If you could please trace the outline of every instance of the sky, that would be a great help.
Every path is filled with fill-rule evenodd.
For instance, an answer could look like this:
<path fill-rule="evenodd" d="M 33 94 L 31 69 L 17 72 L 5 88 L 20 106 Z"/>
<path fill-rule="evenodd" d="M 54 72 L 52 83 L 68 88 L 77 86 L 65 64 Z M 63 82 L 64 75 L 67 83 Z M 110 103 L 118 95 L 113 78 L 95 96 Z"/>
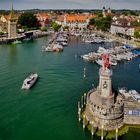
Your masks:
<path fill-rule="evenodd" d="M 13 2 L 14 8 L 14 9 L 18 10 L 29 9 L 102 9 L 103 6 L 107 7 L 106 8 L 110 7 L 112 9 L 125 9 L 140 10 L 140 0 L 0 0 L 0 10 L 7 10 L 11 9 L 12 2 Z"/>

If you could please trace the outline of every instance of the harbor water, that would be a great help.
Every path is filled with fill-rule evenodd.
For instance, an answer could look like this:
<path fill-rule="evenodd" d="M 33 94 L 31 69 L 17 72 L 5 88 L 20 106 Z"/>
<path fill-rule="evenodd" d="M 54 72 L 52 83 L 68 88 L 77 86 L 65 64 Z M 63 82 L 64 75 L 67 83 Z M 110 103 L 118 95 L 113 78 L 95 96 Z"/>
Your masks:
<path fill-rule="evenodd" d="M 48 37 L 45 37 L 15 45 L 1 45 L 0 48 L 0 139 L 3 140 L 92 140 L 90 139 L 96 140 L 101 138 L 93 135 L 93 138 L 88 130 L 83 130 L 82 125 L 78 120 L 77 109 L 77 103 L 80 99 L 83 94 L 88 91 L 94 86 L 97 87 L 99 78 L 98 72 L 99 68 L 96 64 L 86 62 L 82 60 L 79 56 L 98 49 L 100 45 L 96 44 L 86 44 L 82 42 L 80 38 L 71 37 L 69 41 L 68 47 L 65 47 L 63 53 L 47 52 L 42 52 L 42 46 L 48 42 Z M 140 92 L 140 74 L 139 70 L 140 58 L 134 58 L 133 60 L 120 63 L 116 66 L 112 67 L 113 71 L 113 85 L 116 90 L 119 87 L 126 87 L 129 89 L 135 89 Z M 33 88 L 27 91 L 20 90 L 24 79 L 28 76 L 30 72 L 35 72 L 39 74 L 39 79 Z M 140 133 L 129 131 L 130 132 L 119 138 L 123 140 L 139 139 Z M 114 45 L 114 43 L 108 43 L 104 44 L 101 44 L 101 46 L 110 47 Z M 86 77 L 83 76 L 84 72 L 84 68 L 86 68 Z"/>

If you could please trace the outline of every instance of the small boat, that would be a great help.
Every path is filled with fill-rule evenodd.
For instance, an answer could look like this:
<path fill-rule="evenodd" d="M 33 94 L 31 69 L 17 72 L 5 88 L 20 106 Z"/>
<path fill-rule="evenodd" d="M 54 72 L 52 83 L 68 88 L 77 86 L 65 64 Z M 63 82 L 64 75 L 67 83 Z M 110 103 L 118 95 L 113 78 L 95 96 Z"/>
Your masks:
<path fill-rule="evenodd" d="M 50 46 L 46 47 L 45 46 L 42 50 L 46 52 L 53 52 L 54 51 L 52 47 Z"/>
<path fill-rule="evenodd" d="M 22 42 L 18 40 L 16 40 L 11 43 L 13 44 L 21 44 Z"/>
<path fill-rule="evenodd" d="M 99 46 L 98 50 L 96 51 L 101 54 L 106 52 L 108 50 L 103 47 Z"/>
<path fill-rule="evenodd" d="M 121 87 L 123 88 L 119 88 L 119 93 L 123 95 L 125 95 L 123 96 L 127 98 L 130 97 L 129 91 L 128 91 L 126 87 Z"/>
<path fill-rule="evenodd" d="M 67 42 L 67 39 L 64 37 L 58 37 L 56 41 L 59 42 Z"/>
<path fill-rule="evenodd" d="M 21 89 L 22 89 L 28 90 L 29 89 L 34 85 L 38 78 L 38 74 L 36 73 L 31 73 L 24 81 Z"/>
<path fill-rule="evenodd" d="M 95 60 L 95 62 L 100 66 L 104 65 L 103 64 L 103 61 L 100 59 Z"/>
<path fill-rule="evenodd" d="M 59 44 L 53 44 L 53 50 L 56 52 L 62 52 L 63 50 L 63 46 Z"/>
<path fill-rule="evenodd" d="M 24 41 L 30 41 L 32 39 L 30 38 L 25 38 Z"/>
<path fill-rule="evenodd" d="M 117 61 L 112 59 L 110 62 L 110 63 L 112 66 L 116 66 L 117 65 Z"/>
<path fill-rule="evenodd" d="M 59 44 L 63 46 L 67 46 L 67 42 L 60 42 Z"/>
<path fill-rule="evenodd" d="M 129 94 L 131 95 L 134 100 L 140 102 L 140 94 L 135 90 L 131 89 L 130 91 L 129 89 Z"/>
<path fill-rule="evenodd" d="M 85 42 L 86 43 L 92 43 L 94 42 L 90 39 L 86 39 Z"/>
<path fill-rule="evenodd" d="M 81 57 L 85 60 L 89 61 L 90 59 L 88 54 L 83 55 Z"/>
<path fill-rule="evenodd" d="M 46 47 L 47 46 L 42 46 L 42 51 L 47 52 L 62 52 L 63 50 L 63 46 L 59 44 L 50 44 Z"/>

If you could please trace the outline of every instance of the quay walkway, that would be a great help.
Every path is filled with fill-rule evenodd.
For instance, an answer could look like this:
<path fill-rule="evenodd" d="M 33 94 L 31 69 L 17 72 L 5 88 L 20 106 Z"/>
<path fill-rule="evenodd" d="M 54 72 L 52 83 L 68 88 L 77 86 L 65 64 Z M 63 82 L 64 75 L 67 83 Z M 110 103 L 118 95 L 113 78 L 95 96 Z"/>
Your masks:
<path fill-rule="evenodd" d="M 25 34 L 19 34 L 21 35 L 17 35 L 17 37 L 13 38 L 5 37 L 1 37 L 0 40 L 0 44 L 6 44 L 12 42 L 16 40 L 24 40 L 22 39 L 26 38 Z"/>
<path fill-rule="evenodd" d="M 20 40 L 21 41 L 26 38 L 31 38 L 32 39 L 39 38 L 45 36 L 46 36 L 50 33 L 48 32 L 43 32 L 39 30 L 32 30 L 34 31 L 29 31 L 21 34 L 17 34 L 17 37 L 13 38 L 9 38 L 8 36 L 4 37 L 0 37 L 0 44 L 5 44 L 10 43 L 16 40 Z"/>
<path fill-rule="evenodd" d="M 136 101 L 130 100 L 132 101 L 128 100 L 125 100 L 124 105 L 124 113 L 125 111 L 124 116 L 124 124 L 135 125 L 140 125 L 140 103 Z"/>
<path fill-rule="evenodd" d="M 140 42 L 136 41 L 135 39 L 133 40 L 134 39 L 128 40 L 126 39 L 112 34 L 108 32 L 97 31 L 93 31 L 93 33 L 95 33 L 99 35 L 104 36 L 108 38 L 110 38 L 114 40 L 115 40 L 120 43 L 132 45 L 135 49 L 136 48 L 140 49 Z"/>
<path fill-rule="evenodd" d="M 54 33 L 50 41 L 49 40 L 49 44 L 56 43 L 56 40 L 59 34 L 57 31 L 56 33 Z"/>

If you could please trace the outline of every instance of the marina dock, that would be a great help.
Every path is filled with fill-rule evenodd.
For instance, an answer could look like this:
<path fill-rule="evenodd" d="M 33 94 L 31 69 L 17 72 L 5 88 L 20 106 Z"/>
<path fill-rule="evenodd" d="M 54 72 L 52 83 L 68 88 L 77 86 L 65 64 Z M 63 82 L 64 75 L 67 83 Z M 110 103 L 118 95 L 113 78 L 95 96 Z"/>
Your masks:
<path fill-rule="evenodd" d="M 28 38 L 32 39 L 39 38 L 45 36 L 46 36 L 50 33 L 46 32 L 42 32 L 37 30 L 38 31 L 30 31 L 20 34 L 16 35 L 18 36 L 14 38 L 2 37 L 0 39 L 0 44 L 5 44 L 13 42 L 17 40 L 22 41 L 24 39 Z"/>

